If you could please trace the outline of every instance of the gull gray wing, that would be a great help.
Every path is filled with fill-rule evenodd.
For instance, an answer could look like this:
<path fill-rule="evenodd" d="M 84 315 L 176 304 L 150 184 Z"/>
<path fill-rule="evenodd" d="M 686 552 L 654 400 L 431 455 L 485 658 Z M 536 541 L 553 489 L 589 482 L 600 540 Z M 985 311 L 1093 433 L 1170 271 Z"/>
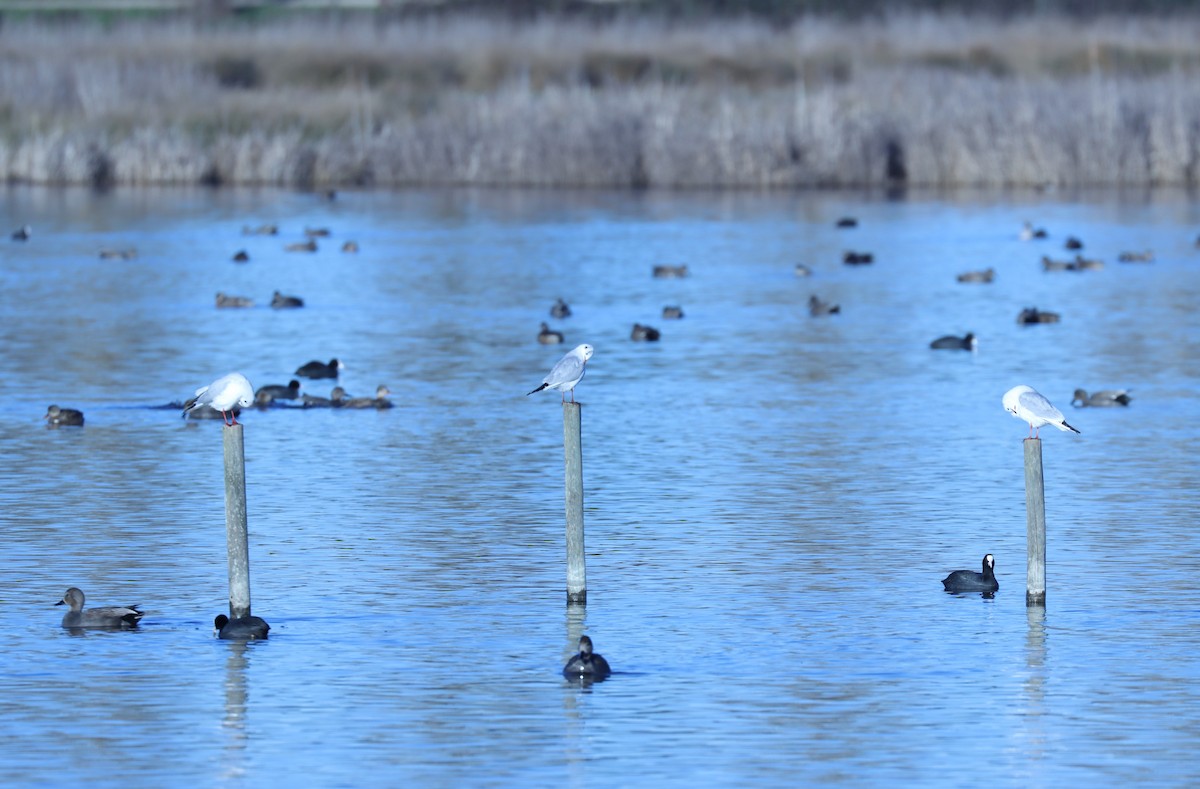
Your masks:
<path fill-rule="evenodd" d="M 571 352 L 558 361 L 551 370 L 544 380 L 547 385 L 552 386 L 573 381 L 579 378 L 584 368 L 584 361 Z"/>
<path fill-rule="evenodd" d="M 1020 393 L 1018 400 L 1019 404 L 1034 416 L 1051 421 L 1060 421 L 1064 419 L 1062 413 L 1049 402 L 1047 398 L 1035 391 Z"/>

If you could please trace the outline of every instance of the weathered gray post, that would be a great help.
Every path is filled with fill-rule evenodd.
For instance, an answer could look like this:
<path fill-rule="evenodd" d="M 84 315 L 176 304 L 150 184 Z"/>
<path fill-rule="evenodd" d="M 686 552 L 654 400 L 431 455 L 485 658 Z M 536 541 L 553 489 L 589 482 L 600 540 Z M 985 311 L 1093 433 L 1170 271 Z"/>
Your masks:
<path fill-rule="evenodd" d="M 574 402 L 563 402 L 564 434 L 566 526 L 567 567 L 567 603 L 586 603 L 586 572 L 584 550 L 583 486 L 582 469 L 581 422 L 581 404 Z"/>
<path fill-rule="evenodd" d="M 249 616 L 251 611 L 249 572 L 248 541 L 243 429 L 241 423 L 222 428 L 223 440 L 225 480 L 225 500 L 230 609 L 230 619 L 238 619 Z"/>
<path fill-rule="evenodd" d="M 1027 515 L 1027 606 L 1044 606 L 1046 597 L 1045 568 L 1046 538 L 1043 468 L 1040 439 L 1033 438 L 1024 440 L 1024 457 Z"/>

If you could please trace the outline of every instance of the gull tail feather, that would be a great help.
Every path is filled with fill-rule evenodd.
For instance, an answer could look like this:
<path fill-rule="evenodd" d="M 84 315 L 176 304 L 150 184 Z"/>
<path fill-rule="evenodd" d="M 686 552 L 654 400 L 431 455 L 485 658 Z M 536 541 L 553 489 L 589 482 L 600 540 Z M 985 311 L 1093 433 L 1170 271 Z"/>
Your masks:
<path fill-rule="evenodd" d="M 1059 429 L 1065 432 L 1069 430 L 1079 434 L 1081 431 L 1069 425 L 1065 420 L 1058 424 Z"/>
<path fill-rule="evenodd" d="M 542 383 L 539 387 L 529 392 L 528 392 L 526 396 L 542 391 L 548 387 L 548 383 Z"/>

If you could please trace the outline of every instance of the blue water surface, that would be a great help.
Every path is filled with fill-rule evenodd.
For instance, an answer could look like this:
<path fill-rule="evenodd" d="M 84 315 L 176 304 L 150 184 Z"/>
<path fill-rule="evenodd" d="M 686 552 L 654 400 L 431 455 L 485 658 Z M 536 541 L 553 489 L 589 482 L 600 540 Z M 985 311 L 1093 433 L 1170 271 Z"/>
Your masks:
<path fill-rule="evenodd" d="M 0 228 L 34 227 L 29 242 L 0 240 L 0 527 L 4 536 L 0 653 L 0 784 L 51 786 L 794 786 L 803 784 L 1057 786 L 1195 785 L 1200 779 L 1200 594 L 1197 589 L 1200 336 L 1200 202 L 1179 193 L 990 194 L 680 193 L 485 191 L 346 192 L 336 198 L 269 190 L 55 190 L 8 187 L 0 207 Z M 287 382 L 301 363 L 337 357 L 347 365 L 340 382 L 355 396 L 390 386 L 392 410 L 250 410 L 243 414 L 254 612 L 272 623 L 271 640 L 247 645 L 214 640 L 210 623 L 227 605 L 221 423 L 186 421 L 162 406 L 235 369 L 258 385 Z M 588 605 L 566 607 L 562 439 L 558 393 L 526 396 L 564 351 L 584 341 L 596 348 L 582 384 Z M 1048 396 L 1082 434 L 1042 430 L 1048 539 L 1046 608 L 1025 607 L 1024 425 L 1002 411 L 1001 394 L 1024 382 Z M 147 613 L 138 632 L 65 632 L 54 603 L 74 584 L 95 604 L 140 603 Z M 558 672 L 585 631 L 618 673 L 591 687 L 566 682 Z M 939 579 L 993 553 L 1001 589 L 994 598 L 945 594 Z M 1040 257 L 1067 258 L 1065 236 L 1078 236 L 1104 271 L 1043 273 Z M 1074 388 L 1132 390 L 1128 409 L 1072 409 Z M 47 428 L 41 418 L 50 403 L 85 411 L 84 428 Z M 930 351 L 932 338 L 974 331 L 977 352 Z M 1019 327 L 1015 316 L 1029 305 L 1062 314 L 1059 324 Z M 329 227 L 316 253 L 284 252 L 308 227 Z M 841 314 L 814 319 L 806 308 L 810 294 L 841 304 Z M 217 291 L 255 298 L 253 309 L 216 310 Z M 995 267 L 991 285 L 957 284 L 958 272 Z M 273 290 L 303 297 L 303 310 L 270 310 Z M 535 342 L 543 319 L 567 335 L 563 347 Z M 630 341 L 635 320 L 662 330 L 658 344 Z M 1047 241 L 1018 240 L 1025 218 L 1051 230 Z M 1155 250 L 1153 264 L 1118 264 L 1119 251 Z M 654 279 L 652 266 L 685 264 L 687 279 Z M 848 249 L 874 252 L 873 266 L 843 266 Z M 278 222 L 279 236 L 243 236 L 242 227 Z M 134 260 L 100 259 L 100 249 L 135 247 Z M 547 311 L 560 296 L 574 315 L 554 321 Z M 304 391 L 327 396 L 334 381 L 305 381 Z M 683 306 L 684 320 L 661 320 L 666 304 Z M 858 229 L 834 228 L 844 214 L 860 218 Z"/>

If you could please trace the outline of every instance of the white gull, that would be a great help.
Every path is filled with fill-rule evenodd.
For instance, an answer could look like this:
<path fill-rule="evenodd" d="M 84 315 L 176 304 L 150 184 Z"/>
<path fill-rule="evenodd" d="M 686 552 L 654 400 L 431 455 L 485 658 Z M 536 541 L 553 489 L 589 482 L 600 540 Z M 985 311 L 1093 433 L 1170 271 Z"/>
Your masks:
<path fill-rule="evenodd" d="M 1063 414 L 1042 395 L 1027 385 L 1019 385 L 1006 392 L 1002 399 L 1004 408 L 1014 416 L 1028 423 L 1030 427 L 1030 438 L 1036 437 L 1034 431 L 1047 424 L 1052 425 L 1065 432 L 1072 431 L 1076 433 L 1080 431 L 1066 423 Z"/>
<path fill-rule="evenodd" d="M 244 375 L 236 372 L 221 377 L 209 384 L 196 390 L 195 396 L 184 403 L 184 416 L 193 410 L 202 406 L 207 406 L 221 412 L 227 426 L 237 425 L 236 416 L 233 412 L 235 405 L 244 408 L 253 405 L 255 396 L 254 388 Z M 227 411 L 230 419 L 225 419 Z"/>
<path fill-rule="evenodd" d="M 574 399 L 573 389 L 584 377 L 586 370 L 586 364 L 593 354 L 592 346 L 585 344 L 581 344 L 565 355 L 556 363 L 539 387 L 529 392 L 526 396 L 548 389 L 556 389 L 563 393 L 563 399 L 565 403 L 565 392 L 570 391 L 573 403 Z"/>

